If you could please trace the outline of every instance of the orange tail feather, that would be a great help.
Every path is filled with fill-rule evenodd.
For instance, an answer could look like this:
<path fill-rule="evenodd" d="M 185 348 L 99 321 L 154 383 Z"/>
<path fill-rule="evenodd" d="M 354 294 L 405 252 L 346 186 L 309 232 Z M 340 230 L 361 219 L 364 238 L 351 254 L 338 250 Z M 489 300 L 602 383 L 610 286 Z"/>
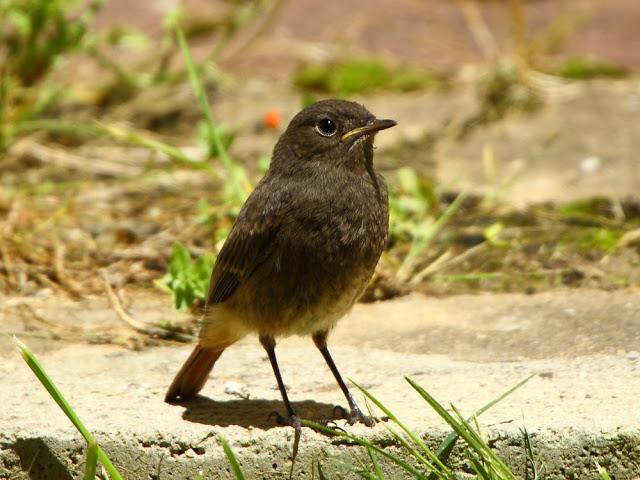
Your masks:
<path fill-rule="evenodd" d="M 210 350 L 197 345 L 191 354 L 177 374 L 167 392 L 165 399 L 166 402 L 186 401 L 198 393 L 203 388 L 214 365 L 224 350 Z"/>

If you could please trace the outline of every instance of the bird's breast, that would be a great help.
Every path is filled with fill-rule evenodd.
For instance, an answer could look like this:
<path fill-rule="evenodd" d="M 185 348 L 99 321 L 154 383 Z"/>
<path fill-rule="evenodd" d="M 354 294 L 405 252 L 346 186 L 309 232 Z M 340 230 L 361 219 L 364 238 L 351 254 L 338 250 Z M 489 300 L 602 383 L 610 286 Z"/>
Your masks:
<path fill-rule="evenodd" d="M 382 199 L 373 186 L 363 181 L 349 183 L 344 181 L 309 188 L 301 195 L 294 196 L 301 203 L 291 206 L 288 214 L 280 219 L 280 227 L 274 239 L 275 245 L 270 258 L 256 270 L 236 300 L 247 310 L 246 318 L 262 333 L 275 335 L 306 334 L 330 327 L 349 310 L 367 286 L 387 239 L 388 213 L 385 187 Z"/>

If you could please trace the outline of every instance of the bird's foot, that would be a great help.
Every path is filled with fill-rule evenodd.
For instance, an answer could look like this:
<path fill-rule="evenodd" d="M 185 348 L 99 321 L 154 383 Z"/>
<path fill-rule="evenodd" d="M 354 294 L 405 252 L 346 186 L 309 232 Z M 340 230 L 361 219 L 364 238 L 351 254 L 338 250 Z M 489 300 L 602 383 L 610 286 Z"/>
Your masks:
<path fill-rule="evenodd" d="M 372 416 L 366 415 L 361 411 L 357 405 L 354 405 L 351 410 L 352 411 L 347 411 L 344 407 L 340 406 L 336 406 L 334 409 L 334 414 L 340 415 L 340 418 L 345 419 L 349 425 L 353 425 L 356 423 L 361 423 L 369 427 L 372 427 L 381 420 Z"/>
<path fill-rule="evenodd" d="M 292 452 L 292 462 L 294 463 L 297 456 L 299 444 L 302 432 L 301 427 L 301 421 L 299 417 L 295 414 L 291 414 L 288 418 L 283 416 L 279 413 L 274 411 L 269 415 L 269 419 L 273 417 L 278 425 L 283 426 L 290 426 L 294 428 L 294 440 Z M 292 466 L 293 469 L 293 463 Z"/>
<path fill-rule="evenodd" d="M 293 414 L 288 417 L 286 417 L 275 411 L 269 415 L 269 418 L 274 418 L 277 425 L 282 426 L 290 426 L 297 430 L 301 430 L 301 421 L 299 417 L 295 414 Z"/>

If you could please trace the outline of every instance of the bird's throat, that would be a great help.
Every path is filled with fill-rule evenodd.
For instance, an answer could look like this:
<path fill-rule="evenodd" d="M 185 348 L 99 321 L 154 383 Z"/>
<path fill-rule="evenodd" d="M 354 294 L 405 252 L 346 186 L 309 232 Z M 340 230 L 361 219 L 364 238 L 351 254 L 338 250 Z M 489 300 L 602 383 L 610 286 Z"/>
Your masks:
<path fill-rule="evenodd" d="M 382 201 L 382 197 L 376 173 L 374 168 L 373 161 L 373 143 L 368 143 L 365 148 L 365 157 L 364 162 L 365 168 L 369 176 L 376 191 L 377 196 L 379 201 Z"/>

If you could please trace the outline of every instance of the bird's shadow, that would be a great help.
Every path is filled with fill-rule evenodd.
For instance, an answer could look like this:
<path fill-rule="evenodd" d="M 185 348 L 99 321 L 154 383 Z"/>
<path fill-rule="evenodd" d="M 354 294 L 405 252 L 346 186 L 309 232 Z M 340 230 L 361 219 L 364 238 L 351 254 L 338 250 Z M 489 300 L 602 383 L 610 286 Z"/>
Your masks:
<path fill-rule="evenodd" d="M 234 425 L 245 427 L 254 427 L 267 430 L 271 428 L 280 426 L 274 416 L 274 412 L 285 415 L 285 409 L 283 401 L 258 399 L 243 399 L 223 401 L 217 401 L 199 395 L 185 403 L 177 403 L 173 405 L 186 407 L 182 415 L 184 420 L 207 425 L 224 427 Z M 292 402 L 293 408 L 300 418 L 324 423 L 342 419 L 340 412 L 336 409 L 336 405 L 307 400 L 305 401 Z"/>

